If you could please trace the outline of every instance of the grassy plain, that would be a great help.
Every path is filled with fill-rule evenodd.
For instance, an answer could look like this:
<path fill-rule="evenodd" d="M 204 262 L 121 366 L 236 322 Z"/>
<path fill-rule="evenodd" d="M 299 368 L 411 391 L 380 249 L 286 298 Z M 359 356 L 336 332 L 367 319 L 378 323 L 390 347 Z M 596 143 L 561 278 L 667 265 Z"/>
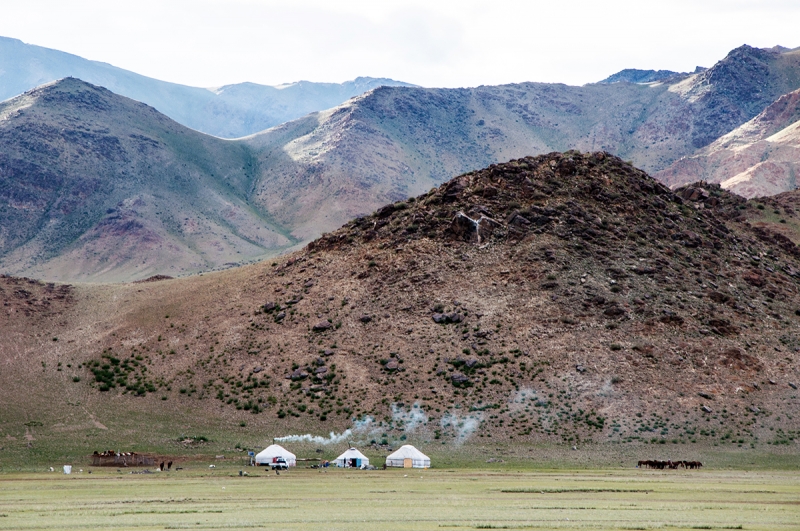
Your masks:
<path fill-rule="evenodd" d="M 534 472 L 519 470 L 455 469 L 360 471 L 295 469 L 278 476 L 262 469 L 248 469 L 249 477 L 238 477 L 238 467 L 228 465 L 213 469 L 198 464 L 176 472 L 135 475 L 110 469 L 68 476 L 57 473 L 9 473 L 0 475 L 0 529 L 269 529 L 386 530 L 455 529 L 704 529 L 800 530 L 800 476 L 794 472 L 758 471 L 541 470 Z"/>

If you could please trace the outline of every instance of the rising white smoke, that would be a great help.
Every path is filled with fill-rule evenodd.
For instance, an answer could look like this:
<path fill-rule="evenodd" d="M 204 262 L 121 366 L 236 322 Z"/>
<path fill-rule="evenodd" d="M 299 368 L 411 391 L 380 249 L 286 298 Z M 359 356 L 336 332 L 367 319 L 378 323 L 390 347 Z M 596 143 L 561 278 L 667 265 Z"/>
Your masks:
<path fill-rule="evenodd" d="M 458 445 L 462 444 L 470 438 L 479 427 L 483 419 L 483 414 L 479 412 L 463 416 L 457 414 L 449 413 L 445 415 L 441 418 L 440 424 L 442 428 L 452 428 L 455 433 L 455 443 Z"/>
<path fill-rule="evenodd" d="M 274 440 L 278 442 L 308 442 L 320 445 L 337 444 L 348 440 L 353 434 L 353 429 L 348 429 L 339 434 L 331 431 L 328 437 L 316 436 L 310 434 L 296 435 L 291 435 L 275 438 Z"/>
<path fill-rule="evenodd" d="M 298 435 L 289 435 L 273 439 L 278 442 L 307 442 L 320 445 L 338 444 L 347 441 L 355 435 L 363 434 L 369 431 L 374 421 L 373 417 L 368 416 L 361 420 L 355 420 L 353 427 L 348 429 L 341 433 L 330 432 L 329 437 L 308 434 Z"/>
<path fill-rule="evenodd" d="M 418 403 L 415 403 L 411 410 L 407 412 L 404 408 L 400 408 L 395 404 L 392 405 L 392 415 L 394 423 L 401 423 L 405 432 L 412 433 L 420 426 L 426 425 L 428 421 L 428 417 Z"/>

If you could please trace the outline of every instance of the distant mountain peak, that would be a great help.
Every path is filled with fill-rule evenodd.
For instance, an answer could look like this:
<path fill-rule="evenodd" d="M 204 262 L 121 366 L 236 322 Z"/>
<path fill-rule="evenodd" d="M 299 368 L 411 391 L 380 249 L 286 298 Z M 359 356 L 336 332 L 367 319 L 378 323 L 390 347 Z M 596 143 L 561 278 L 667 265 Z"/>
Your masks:
<path fill-rule="evenodd" d="M 685 73 L 666 70 L 624 69 L 598 82 L 602 84 L 608 84 L 621 82 L 636 83 L 649 83 L 668 80 L 672 81 L 675 78 L 706 72 L 706 76 L 712 76 L 721 70 L 740 67 L 744 63 L 756 61 L 768 61 L 783 53 L 793 51 L 788 48 L 781 46 L 775 46 L 771 48 L 757 48 L 744 44 L 732 50 L 720 61 L 710 69 L 698 66 L 693 73 Z"/>
<path fill-rule="evenodd" d="M 668 70 L 652 70 L 630 69 L 624 69 L 599 82 L 602 84 L 609 84 L 622 82 L 642 84 L 662 81 L 680 76 L 685 76 L 689 74 L 676 72 Z"/>
<path fill-rule="evenodd" d="M 45 93 L 51 91 L 91 90 L 111 94 L 113 93 L 104 87 L 90 83 L 79 78 L 71 76 L 67 76 L 50 82 L 31 89 L 28 93 Z"/>
<path fill-rule="evenodd" d="M 780 45 L 776 45 L 770 48 L 762 48 L 763 50 L 770 51 L 782 54 L 796 52 L 800 51 L 800 47 L 791 48 Z"/>
<path fill-rule="evenodd" d="M 243 137 L 298 118 L 309 113 L 331 108 L 378 85 L 410 86 L 409 84 L 385 78 L 360 77 L 343 83 L 319 83 L 307 81 L 286 84 L 275 87 L 250 82 L 209 88 L 193 87 L 153 79 L 100 62 L 88 60 L 75 55 L 25 43 L 17 39 L 0 37 L 0 101 L 19 95 L 35 87 L 70 76 L 76 77 L 107 88 L 115 93 L 147 104 L 180 123 L 193 129 L 224 138 Z"/>

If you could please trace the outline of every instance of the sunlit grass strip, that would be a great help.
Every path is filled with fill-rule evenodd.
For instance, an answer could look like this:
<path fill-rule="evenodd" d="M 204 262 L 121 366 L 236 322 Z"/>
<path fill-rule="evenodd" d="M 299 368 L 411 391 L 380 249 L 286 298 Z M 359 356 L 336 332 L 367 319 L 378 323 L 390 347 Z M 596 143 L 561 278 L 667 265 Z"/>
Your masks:
<path fill-rule="evenodd" d="M 654 492 L 653 490 L 641 489 L 629 489 L 581 488 L 570 489 L 570 488 L 551 489 L 529 488 L 514 488 L 510 489 L 501 489 L 500 493 L 535 493 L 547 494 L 558 493 L 649 493 Z"/>
<path fill-rule="evenodd" d="M 666 528 L 690 529 L 707 530 L 713 530 L 717 529 L 722 530 L 740 530 L 744 529 L 743 525 L 729 526 L 718 526 L 704 525 L 684 526 L 680 526 L 671 524 L 667 524 L 663 526 Z"/>

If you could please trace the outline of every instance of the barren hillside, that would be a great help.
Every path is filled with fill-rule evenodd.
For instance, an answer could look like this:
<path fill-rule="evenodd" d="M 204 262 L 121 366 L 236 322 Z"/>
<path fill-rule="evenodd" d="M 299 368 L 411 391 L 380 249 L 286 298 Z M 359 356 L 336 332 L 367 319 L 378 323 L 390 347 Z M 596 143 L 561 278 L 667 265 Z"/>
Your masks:
<path fill-rule="evenodd" d="M 793 443 L 798 433 L 797 368 L 800 261 L 796 245 L 770 230 L 751 227 L 748 220 L 759 208 L 714 186 L 691 186 L 674 193 L 631 166 L 605 153 L 572 152 L 520 159 L 462 175 L 417 198 L 390 204 L 280 259 L 211 275 L 133 284 L 57 287 L 4 278 L 2 324 L 24 332 L 1 337 L 0 399 L 4 405 L 0 433 L 19 434 L 27 422 L 33 435 L 101 433 L 104 441 L 148 441 L 173 426 L 243 422 L 265 437 L 307 432 L 325 437 L 331 431 L 364 441 L 409 437 L 457 444 L 491 440 L 531 444 L 592 442 L 635 446 L 660 442 L 690 445 L 757 448 Z M 44 319 L 31 310 L 46 303 L 59 317 Z M 131 430 L 144 421 L 149 430 Z"/>

